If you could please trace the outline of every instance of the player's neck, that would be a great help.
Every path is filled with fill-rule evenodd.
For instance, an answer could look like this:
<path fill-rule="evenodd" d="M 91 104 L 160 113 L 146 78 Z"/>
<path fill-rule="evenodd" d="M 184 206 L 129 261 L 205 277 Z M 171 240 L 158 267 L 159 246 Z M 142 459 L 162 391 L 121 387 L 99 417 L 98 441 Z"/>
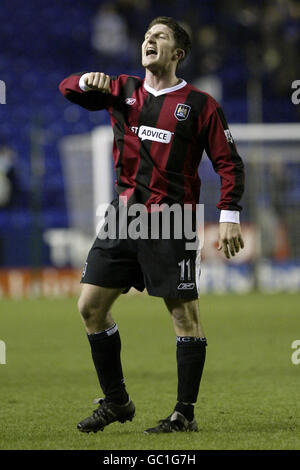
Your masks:
<path fill-rule="evenodd" d="M 150 87 L 158 91 L 169 88 L 175 86 L 180 83 L 181 79 L 178 78 L 173 71 L 168 72 L 162 71 L 153 72 L 148 69 L 146 69 L 145 76 L 145 83 Z"/>

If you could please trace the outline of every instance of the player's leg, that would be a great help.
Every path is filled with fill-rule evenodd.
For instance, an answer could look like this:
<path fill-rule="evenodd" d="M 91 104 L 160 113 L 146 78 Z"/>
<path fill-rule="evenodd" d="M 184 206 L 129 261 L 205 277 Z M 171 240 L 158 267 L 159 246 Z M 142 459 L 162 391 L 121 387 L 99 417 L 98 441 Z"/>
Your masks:
<path fill-rule="evenodd" d="M 175 238 L 168 240 L 163 239 L 146 241 L 143 246 L 143 251 L 140 255 L 142 258 L 147 289 L 150 295 L 162 297 L 171 315 L 177 339 L 176 350 L 178 378 L 177 402 L 172 414 L 159 425 L 146 431 L 149 432 L 197 431 L 197 425 L 194 419 L 194 403 L 196 403 L 206 355 L 206 341 L 200 319 L 198 301 L 198 283 L 200 272 L 200 254 L 197 249 L 187 250 L 186 239 Z"/>
<path fill-rule="evenodd" d="M 200 320 L 198 300 L 169 299 L 165 298 L 165 303 L 170 313 L 177 340 L 176 350 L 178 383 L 177 394 L 177 402 L 172 414 L 158 426 L 149 429 L 145 432 L 151 433 L 180 431 L 197 431 L 197 424 L 194 418 L 194 405 L 197 400 L 206 354 L 206 340 Z"/>
<path fill-rule="evenodd" d="M 199 305 L 198 300 L 185 301 L 180 299 L 165 299 L 166 305 L 170 313 L 177 341 L 176 351 L 178 383 L 176 411 L 180 412 L 191 422 L 194 417 L 194 405 L 197 400 L 203 370 L 206 356 L 206 346 L 207 344 L 203 329 L 200 322 Z"/>
<path fill-rule="evenodd" d="M 166 298 L 164 300 L 168 310 L 170 312 L 173 325 L 175 333 L 177 337 L 204 337 L 204 333 L 200 318 L 199 303 L 198 299 L 193 300 L 175 299 L 170 299 Z"/>
<path fill-rule="evenodd" d="M 114 325 L 114 321 L 110 312 L 110 309 L 113 303 L 119 296 L 122 292 L 123 289 L 119 288 L 109 288 L 88 284 L 82 284 L 82 288 L 78 303 L 78 308 L 82 318 L 87 334 L 93 334 L 108 329 Z"/>
<path fill-rule="evenodd" d="M 81 431 L 86 432 L 102 430 L 108 424 L 117 420 L 122 422 L 132 419 L 135 411 L 134 406 L 127 393 L 124 381 L 121 360 L 121 342 L 118 328 L 112 317 L 110 310 L 113 303 L 122 292 L 122 288 L 106 288 L 89 284 L 83 284 L 81 294 L 78 303 L 78 307 L 85 326 L 91 349 L 91 353 L 101 388 L 106 398 L 99 401 L 99 408 L 90 416 L 79 423 L 77 428 Z"/>

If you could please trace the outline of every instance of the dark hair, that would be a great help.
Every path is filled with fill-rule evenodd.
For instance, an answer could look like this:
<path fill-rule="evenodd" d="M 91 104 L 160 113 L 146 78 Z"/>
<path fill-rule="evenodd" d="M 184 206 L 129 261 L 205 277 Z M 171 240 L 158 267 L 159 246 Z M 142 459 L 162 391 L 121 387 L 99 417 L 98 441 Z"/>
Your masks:
<path fill-rule="evenodd" d="M 173 31 L 174 38 L 176 47 L 180 48 L 184 50 L 185 54 L 184 58 L 180 59 L 179 62 L 181 62 L 189 53 L 191 49 L 191 40 L 189 35 L 184 28 L 180 26 L 178 22 L 176 22 L 173 18 L 164 16 L 160 16 L 152 20 L 148 27 L 147 31 L 157 24 L 163 24 Z"/>

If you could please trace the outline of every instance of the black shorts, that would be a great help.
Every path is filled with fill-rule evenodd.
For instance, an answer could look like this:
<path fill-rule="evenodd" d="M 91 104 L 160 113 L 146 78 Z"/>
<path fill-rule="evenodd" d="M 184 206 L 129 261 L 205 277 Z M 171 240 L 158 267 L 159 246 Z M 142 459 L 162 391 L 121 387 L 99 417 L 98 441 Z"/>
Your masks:
<path fill-rule="evenodd" d="M 196 249 L 191 250 L 186 248 L 186 238 L 175 239 L 172 235 L 169 239 L 157 238 L 159 239 L 145 238 L 133 239 L 129 237 L 122 239 L 119 235 L 119 226 L 117 222 L 116 237 L 103 239 L 101 235 L 97 237 L 88 255 L 83 272 L 81 282 L 109 288 L 123 288 L 125 294 L 132 286 L 141 292 L 146 288 L 149 295 L 165 298 L 193 300 L 198 298 L 198 289 L 200 273 L 200 252 Z M 112 202 L 118 215 L 119 207 L 118 199 Z M 126 222 L 128 224 L 134 219 L 129 217 Z"/>

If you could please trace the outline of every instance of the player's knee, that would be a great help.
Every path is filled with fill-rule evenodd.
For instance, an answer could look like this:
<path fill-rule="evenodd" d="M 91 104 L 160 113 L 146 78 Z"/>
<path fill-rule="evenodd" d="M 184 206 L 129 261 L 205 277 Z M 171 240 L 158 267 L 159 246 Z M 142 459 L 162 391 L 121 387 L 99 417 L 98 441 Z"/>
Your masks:
<path fill-rule="evenodd" d="M 88 302 L 81 296 L 78 300 L 77 307 L 78 305 L 78 310 L 84 320 L 88 320 L 91 314 L 90 308 Z"/>
<path fill-rule="evenodd" d="M 101 304 L 101 300 L 96 301 L 88 299 L 81 295 L 78 301 L 78 309 L 82 317 L 85 322 L 88 322 L 100 316 L 105 315 L 105 312 Z"/>

